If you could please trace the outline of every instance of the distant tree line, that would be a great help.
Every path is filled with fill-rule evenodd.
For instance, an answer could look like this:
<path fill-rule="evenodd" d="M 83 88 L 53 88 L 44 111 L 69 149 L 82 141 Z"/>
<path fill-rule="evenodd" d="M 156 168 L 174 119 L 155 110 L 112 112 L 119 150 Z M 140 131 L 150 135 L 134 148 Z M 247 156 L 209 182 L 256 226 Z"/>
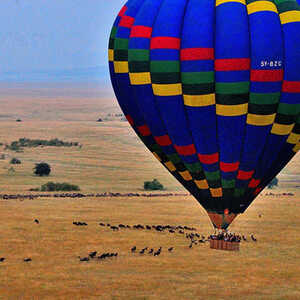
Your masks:
<path fill-rule="evenodd" d="M 79 186 L 72 184 L 64 182 L 62 183 L 47 182 L 46 184 L 42 185 L 40 190 L 43 191 L 80 191 L 80 190 Z"/>
<path fill-rule="evenodd" d="M 47 183 L 42 185 L 41 188 L 31 188 L 30 191 L 50 191 L 48 192 L 55 191 L 80 191 L 80 190 L 79 186 L 72 184 L 64 182 L 64 183 L 47 182 Z"/>
<path fill-rule="evenodd" d="M 5 150 L 19 151 L 23 149 L 25 147 L 30 147 L 47 146 L 66 147 L 79 146 L 79 142 L 67 142 L 60 140 L 57 138 L 52 139 L 48 140 L 38 139 L 21 138 L 17 141 L 13 141 L 9 146 L 8 143 L 5 147 Z"/>

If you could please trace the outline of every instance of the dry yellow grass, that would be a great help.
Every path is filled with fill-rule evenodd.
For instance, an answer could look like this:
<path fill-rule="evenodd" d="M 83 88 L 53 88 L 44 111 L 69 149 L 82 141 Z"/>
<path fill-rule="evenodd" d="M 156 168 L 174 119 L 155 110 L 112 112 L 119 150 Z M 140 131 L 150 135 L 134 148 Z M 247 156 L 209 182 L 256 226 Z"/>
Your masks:
<path fill-rule="evenodd" d="M 198 232 L 206 235 L 212 231 L 206 214 L 192 197 L 129 198 L 77 199 L 54 199 L 15 201 L 1 201 L 0 256 L 6 257 L 6 261 L 0 265 L 1 279 L 0 283 L 1 299 L 252 299 L 300 299 L 300 283 L 299 262 L 300 258 L 299 219 L 300 205 L 298 197 L 280 198 L 260 197 L 245 215 L 240 216 L 232 225 L 232 230 L 248 235 L 254 232 L 259 242 L 242 242 L 240 253 L 234 253 L 209 249 L 207 243 L 188 248 L 188 242 L 181 234 L 162 233 L 153 231 L 124 229 L 116 232 L 98 225 L 99 222 L 115 224 L 163 224 L 196 226 Z M 102 261 L 79 262 L 77 255 L 84 256 L 95 250 L 102 252 L 118 251 L 119 258 Z M 134 244 L 140 249 L 146 246 L 153 248 L 163 247 L 162 254 L 158 257 L 147 255 L 131 254 L 130 249 Z M 72 225 L 72 221 L 85 221 L 89 225 L 80 227 Z M 24 257 L 32 257 L 33 261 L 29 263 L 22 262 Z M 166 249 L 171 246 L 175 247 L 174 253 L 168 253 Z M 36 217 L 40 220 L 39 226 L 33 222 Z"/>
<path fill-rule="evenodd" d="M 0 257 L 6 257 L 6 261 L 0 264 L 0 299 L 170 299 L 240 299 L 244 300 L 261 299 L 300 299 L 300 240 L 299 236 L 300 218 L 300 194 L 296 187 L 299 183 L 299 154 L 283 173 L 280 189 L 272 192 L 294 191 L 295 197 L 278 197 L 260 196 L 249 209 L 232 224 L 231 230 L 248 235 L 254 232 L 259 242 L 245 242 L 241 244 L 241 251 L 237 253 L 210 250 L 207 243 L 189 250 L 187 241 L 182 235 L 150 231 L 124 230 L 117 232 L 98 226 L 99 222 L 115 224 L 155 224 L 186 225 L 197 228 L 199 233 L 208 234 L 213 231 L 206 214 L 193 197 L 123 198 L 102 198 L 64 199 L 48 198 L 32 200 L 0 200 Z M 51 147 L 25 149 L 22 154 L 2 150 L 6 155 L 6 160 L 0 160 L 0 193 L 28 193 L 28 188 L 37 187 L 50 180 L 57 182 L 65 181 L 79 185 L 84 193 L 110 191 L 119 192 L 140 191 L 144 181 L 156 178 L 171 191 L 183 191 L 179 184 L 164 170 L 129 129 L 127 123 L 117 121 L 101 123 L 94 122 L 98 117 L 110 111 L 118 111 L 116 104 L 105 99 L 56 97 L 39 99 L 30 94 L 21 101 L 7 93 L 7 97 L 0 99 L 1 106 L 0 141 L 9 143 L 22 137 L 33 138 L 57 138 L 67 141 L 79 141 L 84 147 L 61 148 Z M 119 251 L 119 258 L 101 261 L 79 262 L 78 257 L 94 250 L 101 252 Z M 53 170 L 49 179 L 32 176 L 32 167 L 38 161 L 45 161 L 51 164 Z M 130 249 L 134 244 L 138 247 L 164 247 L 160 257 L 130 254 Z M 14 165 L 15 173 L 8 172 L 11 157 L 19 157 L 22 165 Z M 72 225 L 72 221 L 85 221 L 90 225 L 79 227 Z M 24 257 L 32 257 L 33 261 L 29 263 L 22 262 Z M 165 248 L 175 246 L 174 253 L 168 253 Z M 24 120 L 16 124 L 15 118 L 19 116 Z M 33 222 L 36 217 L 40 220 L 39 226 Z"/>

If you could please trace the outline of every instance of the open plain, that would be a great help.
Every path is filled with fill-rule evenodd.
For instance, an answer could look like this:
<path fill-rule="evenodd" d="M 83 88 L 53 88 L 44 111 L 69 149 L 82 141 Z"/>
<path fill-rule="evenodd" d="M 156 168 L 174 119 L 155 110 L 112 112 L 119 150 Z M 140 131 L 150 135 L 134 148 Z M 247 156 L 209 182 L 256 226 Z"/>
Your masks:
<path fill-rule="evenodd" d="M 300 299 L 300 191 L 300 158 L 298 154 L 279 176 L 279 187 L 272 190 L 264 190 L 247 211 L 233 222 L 229 230 L 246 236 L 247 240 L 241 243 L 239 252 L 211 250 L 207 241 L 189 248 L 189 240 L 184 236 L 192 231 L 184 229 L 183 234 L 176 230 L 172 233 L 168 229 L 161 232 L 154 229 L 134 229 L 133 225 L 165 225 L 195 227 L 197 233 L 206 237 L 213 232 L 206 213 L 192 196 L 187 195 L 152 197 L 101 197 L 67 198 L 49 197 L 33 199 L 0 200 L 0 256 L 6 259 L 0 263 L 0 299 L 153 299 L 236 299 L 249 300 L 256 299 L 295 300 Z M 49 181 L 71 183 L 80 186 L 81 192 L 87 194 L 108 192 L 143 193 L 143 182 L 156 178 L 168 189 L 162 193 L 187 193 L 168 173 L 145 148 L 126 123 L 120 119 L 117 104 L 108 93 L 101 94 L 95 86 L 81 87 L 32 87 L 28 89 L 23 86 L 1 87 L 0 140 L 2 144 L 0 151 L 5 156 L 0 161 L 0 194 L 29 194 L 42 193 L 29 191 Z M 32 139 L 56 139 L 78 142 L 81 146 L 71 147 L 48 147 L 24 148 L 21 153 L 5 149 L 5 145 L 24 137 Z M 49 163 L 52 169 L 50 177 L 38 177 L 33 175 L 34 164 L 43 161 Z M 92 251 L 100 253 L 117 252 L 118 256 L 100 260 L 80 261 L 78 257 L 86 257 Z M 162 247 L 161 255 L 153 256 L 147 252 L 152 248 L 156 250 Z M 9 163 L 14 156 L 23 162 L 15 166 Z M 114 230 L 110 227 L 119 224 L 131 226 Z M 88 226 L 75 226 L 73 222 L 86 222 Z M 143 255 L 138 252 L 144 247 L 149 247 Z M 138 248 L 135 254 L 130 250 L 134 245 Z M 255 243 L 250 237 L 251 233 L 258 239 Z M 31 262 L 24 262 L 24 258 L 32 258 Z M 105 121 L 96 122 L 99 117 Z M 18 117 L 23 122 L 15 122 Z"/>

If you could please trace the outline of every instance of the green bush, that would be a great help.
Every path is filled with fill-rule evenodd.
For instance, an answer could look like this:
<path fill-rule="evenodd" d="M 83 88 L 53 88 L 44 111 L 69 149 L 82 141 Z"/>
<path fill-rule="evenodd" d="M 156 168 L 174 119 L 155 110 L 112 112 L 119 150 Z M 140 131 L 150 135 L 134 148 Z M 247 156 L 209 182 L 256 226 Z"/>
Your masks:
<path fill-rule="evenodd" d="M 61 183 L 47 182 L 46 184 L 42 185 L 40 190 L 43 191 L 80 191 L 80 190 L 79 186 L 67 183 Z"/>
<path fill-rule="evenodd" d="M 10 164 L 21 164 L 21 161 L 20 160 L 16 158 L 12 158 L 10 161 Z"/>
<path fill-rule="evenodd" d="M 148 181 L 144 182 L 144 190 L 164 190 L 164 186 L 156 179 L 153 179 L 153 181 Z"/>
<path fill-rule="evenodd" d="M 278 180 L 276 177 L 272 179 L 272 181 L 266 186 L 270 189 L 274 189 L 273 188 L 278 186 Z"/>

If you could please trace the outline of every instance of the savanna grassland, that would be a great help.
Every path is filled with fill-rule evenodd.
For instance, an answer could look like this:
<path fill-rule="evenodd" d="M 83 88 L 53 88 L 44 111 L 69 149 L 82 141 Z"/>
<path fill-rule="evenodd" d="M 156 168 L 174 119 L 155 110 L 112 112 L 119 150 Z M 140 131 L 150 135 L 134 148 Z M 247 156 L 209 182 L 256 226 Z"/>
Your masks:
<path fill-rule="evenodd" d="M 213 231 L 205 212 L 192 196 L 149 197 L 61 198 L 40 198 L 32 200 L 0 200 L 0 257 L 5 257 L 5 261 L 0 263 L 0 299 L 177 299 L 296 299 L 300 299 L 300 194 L 299 190 L 300 160 L 299 154 L 286 168 L 279 177 L 279 188 L 264 191 L 245 213 L 237 218 L 229 229 L 247 236 L 247 241 L 242 242 L 240 252 L 210 250 L 207 243 L 196 245 L 191 248 L 184 234 L 150 230 L 124 229 L 114 231 L 107 226 L 99 226 L 99 222 L 115 224 L 184 225 L 196 228 L 198 233 L 206 236 Z M 167 192 L 184 192 L 183 188 L 176 182 L 144 147 L 126 123 L 117 118 L 106 116 L 121 113 L 109 93 L 100 93 L 96 86 L 34 87 L 19 86 L 1 87 L 0 110 L 0 155 L 4 153 L 5 159 L 0 159 L 0 194 L 35 194 L 28 189 L 36 188 L 49 181 L 73 183 L 80 186 L 82 193 L 115 192 L 141 192 L 144 181 L 156 178 L 167 188 Z M 24 137 L 34 139 L 49 139 L 53 138 L 80 143 L 81 147 L 49 147 L 25 148 L 19 153 L 4 149 L 5 145 Z M 85 257 L 90 251 L 107 252 L 118 252 L 118 257 L 99 261 L 96 259 L 80 263 L 78 256 Z M 43 161 L 49 163 L 53 169 L 49 177 L 33 176 L 34 164 Z M 156 257 L 148 254 L 130 253 L 134 245 L 139 250 L 145 247 L 157 249 L 162 246 L 162 253 Z M 291 192 L 294 196 L 266 196 L 270 191 L 275 194 Z M 8 164 L 14 156 L 23 162 L 19 165 Z M 74 226 L 73 221 L 87 222 L 88 226 Z M 25 263 L 22 259 L 32 257 L 32 262 Z M 258 241 L 252 241 L 249 236 L 253 233 Z M 95 122 L 100 117 L 108 121 Z M 168 247 L 175 247 L 172 252 L 167 251 Z M 38 219 L 40 224 L 34 223 L 34 219 Z M 15 122 L 18 117 L 23 122 Z"/>

